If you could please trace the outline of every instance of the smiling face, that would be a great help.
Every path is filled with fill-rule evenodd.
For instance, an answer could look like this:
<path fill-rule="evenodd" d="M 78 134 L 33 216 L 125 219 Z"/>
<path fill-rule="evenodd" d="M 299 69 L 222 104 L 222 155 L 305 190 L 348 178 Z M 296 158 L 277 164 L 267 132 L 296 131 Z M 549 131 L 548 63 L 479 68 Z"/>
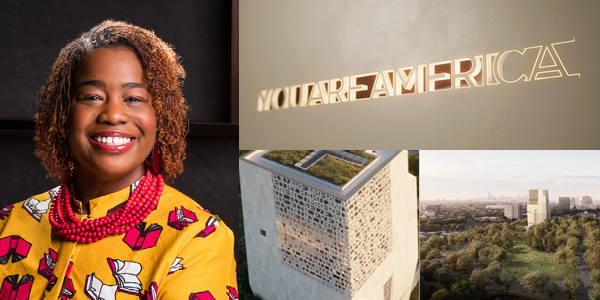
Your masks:
<path fill-rule="evenodd" d="M 123 47 L 117 48 L 98 48 L 89 53 L 74 73 L 70 93 L 71 103 L 67 126 L 67 143 L 74 156 L 75 173 L 85 172 L 101 180 L 114 180 L 125 177 L 135 181 L 144 174 L 145 167 L 144 162 L 153 148 L 156 138 L 156 120 L 155 111 L 152 106 L 152 96 L 144 79 L 144 72 L 140 60 L 135 52 Z"/>

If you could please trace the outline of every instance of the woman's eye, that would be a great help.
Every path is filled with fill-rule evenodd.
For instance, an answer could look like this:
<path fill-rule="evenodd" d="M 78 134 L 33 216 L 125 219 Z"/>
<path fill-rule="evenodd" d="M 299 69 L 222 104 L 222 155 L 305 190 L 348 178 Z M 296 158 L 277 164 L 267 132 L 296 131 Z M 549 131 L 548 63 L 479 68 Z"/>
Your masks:
<path fill-rule="evenodd" d="M 125 101 L 133 102 L 137 102 L 139 101 L 143 102 L 144 100 L 140 98 L 136 97 L 127 97 Z"/>
<path fill-rule="evenodd" d="M 103 100 L 100 97 L 96 96 L 87 96 L 83 97 L 83 100 Z"/>

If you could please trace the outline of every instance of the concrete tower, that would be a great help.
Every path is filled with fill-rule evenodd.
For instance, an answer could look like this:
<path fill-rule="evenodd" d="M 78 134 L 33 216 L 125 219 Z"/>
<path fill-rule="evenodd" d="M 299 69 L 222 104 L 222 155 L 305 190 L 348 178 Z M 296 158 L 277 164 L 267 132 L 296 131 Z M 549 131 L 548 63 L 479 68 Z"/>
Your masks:
<path fill-rule="evenodd" d="M 408 151 L 384 150 L 368 150 L 375 158 L 345 183 L 339 185 L 311 176 L 311 168 L 317 167 L 321 158 L 328 156 L 357 165 L 361 158 L 349 157 L 346 151 L 315 150 L 305 157 L 286 166 L 263 157 L 269 150 L 255 150 L 240 158 L 239 165 L 248 265 L 249 279 L 253 292 L 263 299 L 327 299 L 331 300 L 364 299 L 383 299 L 388 300 L 409 299 L 411 291 L 419 280 L 418 209 L 416 194 L 416 178 L 408 172 Z"/>
<path fill-rule="evenodd" d="M 528 227 L 542 222 L 551 219 L 551 208 L 550 210 L 548 191 L 546 190 L 530 190 L 529 195 L 527 208 L 528 220 Z"/>

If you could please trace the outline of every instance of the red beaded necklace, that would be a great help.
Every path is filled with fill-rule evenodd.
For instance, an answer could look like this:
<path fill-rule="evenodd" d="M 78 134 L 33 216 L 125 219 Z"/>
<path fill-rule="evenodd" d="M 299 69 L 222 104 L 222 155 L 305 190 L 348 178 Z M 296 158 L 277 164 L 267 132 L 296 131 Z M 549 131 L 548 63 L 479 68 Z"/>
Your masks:
<path fill-rule="evenodd" d="M 68 191 L 71 180 L 72 172 L 69 172 L 64 175 L 60 188 L 56 196 L 52 199 L 49 215 L 49 221 L 56 231 L 58 235 L 62 236 L 69 240 L 82 243 L 91 243 L 102 239 L 110 235 L 116 235 L 125 233 L 141 223 L 157 205 L 163 190 L 164 182 L 163 178 L 161 174 L 155 175 L 148 170 L 145 176 L 141 181 L 125 205 L 112 214 L 92 220 L 87 219 L 82 221 L 77 219 L 71 205 L 72 194 Z"/>

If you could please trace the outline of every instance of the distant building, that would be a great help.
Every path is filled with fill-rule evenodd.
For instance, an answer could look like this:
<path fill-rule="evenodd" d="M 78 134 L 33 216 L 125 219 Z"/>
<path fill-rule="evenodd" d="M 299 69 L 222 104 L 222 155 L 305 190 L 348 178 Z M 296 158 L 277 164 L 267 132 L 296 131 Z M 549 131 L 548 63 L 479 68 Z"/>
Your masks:
<path fill-rule="evenodd" d="M 529 195 L 527 208 L 528 222 L 528 226 L 532 226 L 551 219 L 551 211 L 550 207 L 549 202 L 548 190 L 530 190 Z"/>
<path fill-rule="evenodd" d="M 407 300 L 419 279 L 418 210 L 416 177 L 408 173 L 408 151 L 378 150 L 371 152 L 378 157 L 342 187 L 314 177 L 300 169 L 285 166 L 262 157 L 269 150 L 256 150 L 243 155 L 239 161 L 241 196 L 243 208 L 249 279 L 253 292 L 263 299 L 320 299 L 343 300 L 373 298 Z"/>
<path fill-rule="evenodd" d="M 571 209 L 571 198 L 573 197 L 559 197 L 559 200 L 558 209 Z"/>
<path fill-rule="evenodd" d="M 420 214 L 420 216 L 425 218 L 428 217 L 433 217 L 435 216 L 435 212 L 432 210 L 422 210 Z"/>
<path fill-rule="evenodd" d="M 486 205 L 486 209 L 504 209 L 505 205 L 502 205 L 495 204 L 491 205 Z"/>
<path fill-rule="evenodd" d="M 511 219 L 516 219 L 520 220 L 523 218 L 523 214 L 522 207 L 519 203 L 515 205 L 505 205 L 504 208 L 504 214 L 506 218 Z"/>
<path fill-rule="evenodd" d="M 584 195 L 586 196 L 582 196 L 580 202 L 582 206 L 585 205 L 592 205 L 593 203 L 591 196 Z"/>
<path fill-rule="evenodd" d="M 577 206 L 577 199 L 574 197 L 570 197 L 570 209 L 575 209 Z"/>
<path fill-rule="evenodd" d="M 439 216 L 442 215 L 442 205 L 440 204 L 438 205 L 428 205 L 428 209 L 431 210 L 435 213 L 435 216 Z"/>

